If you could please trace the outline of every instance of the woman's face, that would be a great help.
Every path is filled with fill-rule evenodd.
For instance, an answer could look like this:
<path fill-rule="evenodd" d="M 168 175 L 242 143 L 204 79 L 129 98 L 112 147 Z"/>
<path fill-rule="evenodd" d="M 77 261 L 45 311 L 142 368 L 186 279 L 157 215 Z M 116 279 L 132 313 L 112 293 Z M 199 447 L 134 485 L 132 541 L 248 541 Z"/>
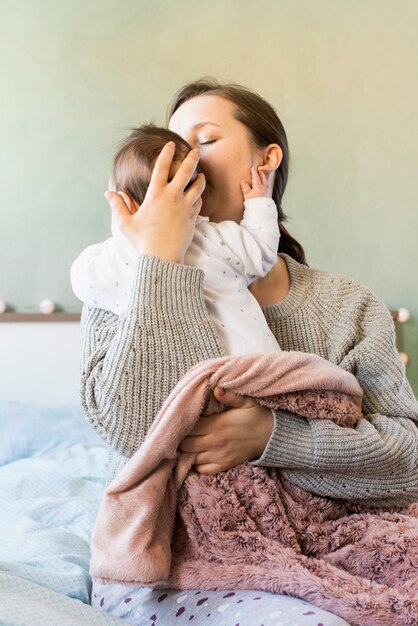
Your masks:
<path fill-rule="evenodd" d="M 237 105 L 222 97 L 217 95 L 202 95 L 191 99 L 182 104 L 173 115 L 169 123 L 169 129 L 176 132 L 192 146 L 200 149 L 200 166 L 206 177 L 206 187 L 202 196 L 203 204 L 200 213 L 215 222 L 226 220 L 241 221 L 243 213 L 243 195 L 240 184 L 241 179 L 250 182 L 250 168 L 259 166 L 262 161 L 261 152 L 253 142 L 246 127 L 233 116 Z"/>

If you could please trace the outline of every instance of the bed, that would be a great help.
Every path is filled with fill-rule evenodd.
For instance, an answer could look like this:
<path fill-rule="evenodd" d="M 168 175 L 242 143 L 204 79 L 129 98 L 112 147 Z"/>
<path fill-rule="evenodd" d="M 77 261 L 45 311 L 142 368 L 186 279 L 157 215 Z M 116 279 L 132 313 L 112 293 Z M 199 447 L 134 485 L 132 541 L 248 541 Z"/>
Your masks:
<path fill-rule="evenodd" d="M 0 531 L 2 538 L 0 546 L 0 624 L 68 626 L 74 624 L 123 624 L 122 620 L 110 618 L 88 606 L 91 588 L 91 582 L 88 574 L 90 533 L 104 485 L 106 451 L 101 442 L 85 424 L 80 410 L 74 406 L 50 406 L 17 402 L 0 402 L 1 439 L 0 444 L 0 487 L 2 496 L 0 506 Z"/>
<path fill-rule="evenodd" d="M 3 369 L 0 385 L 0 492 L 2 496 L 0 504 L 0 624 L 26 626 L 83 626 L 127 624 L 90 607 L 91 581 L 88 571 L 90 555 L 89 545 L 90 535 L 105 484 L 107 452 L 103 443 L 85 421 L 78 403 L 79 315 L 61 318 L 58 314 L 46 323 L 39 323 L 37 319 L 12 316 L 1 320 L 10 323 L 0 323 Z M 291 611 L 290 598 L 284 598 L 277 624 L 289 623 Z M 342 625 L 344 621 L 331 616 L 321 623 L 327 626 Z M 306 626 L 319 623 L 308 611 L 314 621 L 303 621 Z"/>
<path fill-rule="evenodd" d="M 0 338 L 3 365 L 0 380 L 0 533 L 0 624 L 26 626 L 116 625 L 127 623 L 97 611 L 89 606 L 91 583 L 88 571 L 89 561 L 89 537 L 104 486 L 106 451 L 103 443 L 87 425 L 78 404 L 78 354 L 79 316 L 56 315 L 52 318 L 40 318 L 35 315 L 1 315 Z"/>

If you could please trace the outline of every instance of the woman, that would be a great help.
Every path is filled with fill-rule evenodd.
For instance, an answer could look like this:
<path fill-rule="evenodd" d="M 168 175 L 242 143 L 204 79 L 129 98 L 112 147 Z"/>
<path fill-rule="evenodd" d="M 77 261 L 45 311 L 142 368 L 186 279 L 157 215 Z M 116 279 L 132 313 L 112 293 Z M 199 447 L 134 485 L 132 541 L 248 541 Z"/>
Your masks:
<path fill-rule="evenodd" d="M 246 461 L 279 468 L 292 483 L 320 495 L 379 506 L 398 507 L 418 499 L 417 440 L 418 407 L 396 350 L 393 325 L 388 309 L 364 287 L 343 276 L 307 268 L 302 247 L 284 230 L 281 203 L 287 180 L 289 154 L 285 132 L 273 108 L 259 96 L 243 88 L 205 80 L 185 86 L 175 97 L 169 113 L 169 127 L 195 147 L 170 182 L 166 182 L 173 154 L 170 145 L 163 150 L 157 162 L 146 199 L 138 212 L 132 215 L 119 195 L 107 192 L 116 225 L 138 250 L 137 276 L 126 316 L 120 317 L 86 306 L 83 312 L 83 354 L 82 403 L 89 421 L 110 446 L 109 481 L 141 444 L 164 399 L 188 369 L 201 360 L 222 355 L 219 342 L 204 305 L 201 271 L 182 264 L 191 239 L 197 212 L 210 217 L 211 221 L 240 220 L 243 209 L 240 181 L 247 178 L 251 167 L 262 168 L 268 178 L 271 195 L 277 204 L 281 234 L 278 261 L 269 274 L 251 285 L 251 290 L 261 306 L 271 330 L 283 349 L 315 353 L 355 374 L 364 392 L 363 418 L 355 429 L 342 428 L 327 420 L 308 421 L 288 413 L 270 411 L 250 399 L 216 389 L 213 394 L 231 409 L 213 416 L 201 417 L 194 431 L 182 442 L 182 450 L 196 452 L 196 470 L 206 474 L 222 471 Z M 275 595 L 240 591 L 226 600 L 226 593 L 205 592 L 206 600 L 198 605 L 193 593 L 161 593 L 112 585 L 94 585 L 93 604 L 137 623 L 143 616 L 144 623 L 171 624 L 178 613 L 203 624 L 274 624 Z M 207 183 L 199 177 L 188 187 L 199 159 Z M 321 611 L 322 624 L 346 623 Z M 300 614 L 311 614 L 304 603 L 293 601 Z M 255 597 L 264 598 L 253 615 Z M 237 617 L 241 601 L 246 615 Z M 311 609 L 318 624 L 319 609 Z"/>

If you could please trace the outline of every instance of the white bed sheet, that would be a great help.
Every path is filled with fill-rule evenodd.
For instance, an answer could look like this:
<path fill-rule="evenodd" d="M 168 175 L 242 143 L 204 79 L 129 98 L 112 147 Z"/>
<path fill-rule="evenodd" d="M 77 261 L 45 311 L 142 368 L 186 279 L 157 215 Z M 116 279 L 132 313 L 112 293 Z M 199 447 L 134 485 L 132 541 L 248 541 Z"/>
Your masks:
<path fill-rule="evenodd" d="M 88 571 L 90 555 L 89 544 L 91 530 L 104 487 L 107 453 L 101 441 L 86 424 L 79 409 L 75 407 L 51 407 L 17 403 L 0 403 L 0 537 L 0 624 L 27 626 L 63 626 L 99 624 L 127 624 L 121 620 L 109 617 L 90 607 L 91 580 Z"/>

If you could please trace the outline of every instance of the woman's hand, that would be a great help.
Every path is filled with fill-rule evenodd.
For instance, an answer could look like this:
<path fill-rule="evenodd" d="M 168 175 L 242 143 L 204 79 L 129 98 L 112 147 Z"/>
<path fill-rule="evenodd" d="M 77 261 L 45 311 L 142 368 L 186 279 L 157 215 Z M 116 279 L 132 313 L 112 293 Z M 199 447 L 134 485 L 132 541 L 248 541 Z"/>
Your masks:
<path fill-rule="evenodd" d="M 253 398 L 243 396 L 215 387 L 213 394 L 217 400 L 231 408 L 221 413 L 200 417 L 194 429 L 181 443 L 180 450 L 197 453 L 195 464 L 195 469 L 200 473 L 208 475 L 229 469 L 241 463 L 260 457 L 263 452 L 272 432 L 274 424 L 272 413 L 268 408 L 260 406 Z"/>
<path fill-rule="evenodd" d="M 164 147 L 157 159 L 153 170 L 150 183 L 143 203 L 139 208 L 126 194 L 122 196 L 110 191 L 105 194 L 112 209 L 112 218 L 113 230 L 118 231 L 129 239 L 139 254 L 158 256 L 167 260 L 183 264 L 185 253 L 193 237 L 196 218 L 202 205 L 201 195 L 205 187 L 205 179 L 203 174 L 199 174 L 188 189 L 184 191 L 194 174 L 199 160 L 199 150 L 192 150 L 181 163 L 171 181 L 167 182 L 175 151 L 175 143 L 169 142 Z"/>

